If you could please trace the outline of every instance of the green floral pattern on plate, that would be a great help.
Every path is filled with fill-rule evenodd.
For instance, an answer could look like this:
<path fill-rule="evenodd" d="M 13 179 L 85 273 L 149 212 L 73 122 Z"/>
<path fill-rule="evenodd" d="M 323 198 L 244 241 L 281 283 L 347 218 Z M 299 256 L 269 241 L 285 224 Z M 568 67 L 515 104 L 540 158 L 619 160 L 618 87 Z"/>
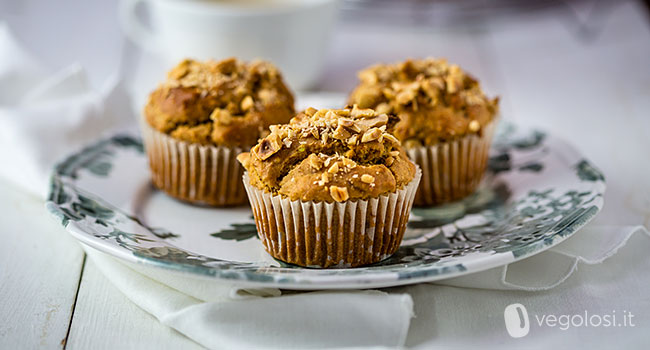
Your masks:
<path fill-rule="evenodd" d="M 388 259 L 375 265 L 352 269 L 311 269 L 294 266 L 269 259 L 262 261 L 239 261 L 194 253 L 175 244 L 184 233 L 144 224 L 138 215 L 119 209 L 108 199 L 96 194 L 98 186 L 121 188 L 120 180 L 113 178 L 112 168 L 119 162 L 133 162 L 132 171 L 148 171 L 141 141 L 131 135 L 118 135 L 90 146 L 69 157 L 57 166 L 52 177 L 50 195 L 46 206 L 75 237 L 86 244 L 126 260 L 159 266 L 188 273 L 236 281 L 241 284 L 272 286 L 303 289 L 381 287 L 427 281 L 456 276 L 502 265 L 530 256 L 561 242 L 592 218 L 602 208 L 605 180 L 601 172 L 566 144 L 540 131 L 521 131 L 511 124 L 503 124 L 500 128 L 493 146 L 484 183 L 476 193 L 461 201 L 438 207 L 413 209 L 406 237 L 397 253 Z M 249 240 L 256 240 L 256 231 L 252 217 L 245 221 L 228 222 L 226 228 L 208 234 L 215 244 L 249 244 Z"/>

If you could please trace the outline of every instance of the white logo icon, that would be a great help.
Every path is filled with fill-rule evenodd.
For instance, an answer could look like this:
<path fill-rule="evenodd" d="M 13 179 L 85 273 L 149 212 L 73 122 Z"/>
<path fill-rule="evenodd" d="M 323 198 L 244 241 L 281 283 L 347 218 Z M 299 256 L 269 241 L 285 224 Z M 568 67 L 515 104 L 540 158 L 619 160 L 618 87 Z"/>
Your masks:
<path fill-rule="evenodd" d="M 504 311 L 504 318 L 507 331 L 511 337 L 516 338 L 520 338 L 525 336 L 529 333 L 530 327 L 529 319 L 527 309 L 523 305 L 519 303 L 515 303 L 507 306 Z"/>

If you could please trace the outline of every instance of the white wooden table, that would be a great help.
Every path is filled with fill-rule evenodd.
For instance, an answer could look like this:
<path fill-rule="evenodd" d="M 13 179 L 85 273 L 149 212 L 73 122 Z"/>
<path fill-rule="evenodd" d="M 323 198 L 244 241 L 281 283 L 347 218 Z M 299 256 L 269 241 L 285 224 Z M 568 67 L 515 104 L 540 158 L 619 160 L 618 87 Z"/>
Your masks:
<path fill-rule="evenodd" d="M 600 223 L 650 226 L 650 71 L 650 22 L 645 8 L 640 4 L 625 2 L 606 10 L 595 23 L 594 38 L 579 37 L 574 22 L 554 13 L 510 19 L 506 22 L 487 22 L 471 29 L 393 28 L 376 25 L 341 24 L 335 33 L 321 89 L 347 92 L 355 83 L 355 71 L 375 61 L 396 61 L 408 56 L 446 56 L 479 77 L 490 94 L 502 95 L 503 115 L 520 123 L 537 125 L 569 140 L 605 172 L 608 182 L 604 211 L 595 220 Z M 164 326 L 129 301 L 103 277 L 74 240 L 45 212 L 42 200 L 27 194 L 4 180 L 0 182 L 0 348 L 66 348 L 70 349 L 135 348 L 158 349 L 200 347 L 178 333 Z M 90 70 L 92 82 L 99 82 L 118 67 L 122 43 L 115 19 L 105 13 L 115 13 L 115 5 L 109 2 L 92 6 L 88 2 L 70 1 L 55 5 L 26 0 L 23 5 L 0 4 L 0 19 L 7 20 L 22 39 L 53 68 L 78 59 Z M 425 347 L 437 344 L 415 317 L 407 345 Z M 63 33 L 80 38 L 69 50 L 59 50 L 49 39 Z M 81 6 L 83 20 L 67 26 L 57 25 L 76 17 L 64 4 Z M 427 313 L 429 305 L 416 303 L 415 312 Z M 102 48 L 92 46 L 102 37 Z M 616 344 L 617 339 L 608 339 L 605 345 Z M 51 43 L 40 46 L 32 40 Z M 636 331 L 647 332 L 647 326 Z"/>

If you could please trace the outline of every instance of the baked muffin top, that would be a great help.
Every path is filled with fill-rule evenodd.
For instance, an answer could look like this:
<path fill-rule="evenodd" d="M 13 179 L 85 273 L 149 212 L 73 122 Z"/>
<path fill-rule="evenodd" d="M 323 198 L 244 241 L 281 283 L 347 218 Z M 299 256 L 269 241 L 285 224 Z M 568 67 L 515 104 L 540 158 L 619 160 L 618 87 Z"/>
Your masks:
<path fill-rule="evenodd" d="M 145 119 L 152 127 L 179 140 L 206 145 L 215 145 L 235 147 L 249 147 L 268 132 L 268 125 L 286 123 L 294 114 L 294 100 L 276 67 L 265 61 L 256 61 L 245 63 L 234 58 L 230 58 L 219 62 L 210 60 L 203 62 L 187 59 L 181 62 L 168 73 L 167 78 L 158 88 L 151 93 L 144 110 Z"/>
<path fill-rule="evenodd" d="M 428 58 L 419 60 L 410 59 L 404 62 L 386 65 L 380 64 L 369 67 L 359 72 L 360 83 L 349 96 L 349 104 L 356 104 L 361 108 L 373 108 L 379 113 L 394 113 L 401 119 L 391 132 L 399 139 L 406 148 L 435 145 L 440 142 L 450 141 L 468 134 L 480 133 L 483 127 L 493 119 L 498 111 L 498 98 L 490 99 L 485 96 L 477 80 L 466 73 L 457 65 L 448 63 L 445 59 Z"/>
<path fill-rule="evenodd" d="M 395 192 L 413 179 L 415 175 L 415 166 L 407 157 L 398 140 L 385 130 L 397 121 L 395 117 L 377 113 L 371 109 L 362 109 L 355 107 L 338 110 L 310 108 L 292 118 L 289 124 L 270 126 L 271 133 L 263 139 L 248 152 L 240 154 L 238 158 L 248 172 L 251 184 L 268 192 L 295 200 L 310 201 L 341 202 L 347 200 L 375 198 L 383 194 Z"/>

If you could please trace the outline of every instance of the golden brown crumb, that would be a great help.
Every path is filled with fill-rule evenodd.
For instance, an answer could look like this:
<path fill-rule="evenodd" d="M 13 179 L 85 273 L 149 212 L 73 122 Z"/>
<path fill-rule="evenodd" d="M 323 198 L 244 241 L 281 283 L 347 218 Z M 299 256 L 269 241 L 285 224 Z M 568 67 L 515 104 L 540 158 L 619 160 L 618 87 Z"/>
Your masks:
<path fill-rule="evenodd" d="M 284 83 L 278 70 L 270 63 L 259 61 L 245 63 L 234 58 L 221 61 L 209 61 L 201 62 L 188 59 L 181 62 L 168 73 L 167 80 L 151 93 L 144 111 L 146 121 L 157 130 L 184 141 L 196 143 L 228 146 L 249 147 L 262 137 L 269 125 L 288 122 L 294 113 L 293 96 Z M 188 133 L 187 130 L 200 130 L 200 133 Z M 208 135 L 203 134 L 205 130 L 211 130 Z"/>
<path fill-rule="evenodd" d="M 383 194 L 394 192 L 412 180 L 415 175 L 415 166 L 407 157 L 398 140 L 387 133 L 387 127 L 392 118 L 384 114 L 379 114 L 370 109 L 353 108 L 337 110 L 323 109 L 308 109 L 294 117 L 288 124 L 270 127 L 271 133 L 263 139 L 247 153 L 240 155 L 239 159 L 249 173 L 251 184 L 274 194 L 280 194 L 293 200 L 337 202 L 353 199 L 376 198 Z"/>
<path fill-rule="evenodd" d="M 407 149 L 424 145 L 434 145 L 440 142 L 449 141 L 468 134 L 481 132 L 482 127 L 491 121 L 498 112 L 498 98 L 488 99 L 482 91 L 478 82 L 454 64 L 450 64 L 444 59 L 427 58 L 419 60 L 409 60 L 399 63 L 384 65 L 374 65 L 359 72 L 360 83 L 349 96 L 349 104 L 357 104 L 362 108 L 373 108 L 379 113 L 394 113 L 401 119 L 392 130 L 392 134 L 402 141 Z"/>

